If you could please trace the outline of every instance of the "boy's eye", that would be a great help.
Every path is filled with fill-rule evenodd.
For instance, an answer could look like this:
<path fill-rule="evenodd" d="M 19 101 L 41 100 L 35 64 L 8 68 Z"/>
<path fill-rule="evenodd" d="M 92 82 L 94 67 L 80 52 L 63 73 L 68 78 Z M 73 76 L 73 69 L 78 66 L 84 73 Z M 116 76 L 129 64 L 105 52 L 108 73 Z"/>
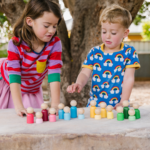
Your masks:
<path fill-rule="evenodd" d="M 48 28 L 50 26 L 45 26 L 43 27 Z"/>
<path fill-rule="evenodd" d="M 116 33 L 112 33 L 112 35 L 116 35 Z"/>
<path fill-rule="evenodd" d="M 103 32 L 103 34 L 106 34 L 106 32 Z"/>
<path fill-rule="evenodd" d="M 57 28 L 57 26 L 53 26 L 53 28 Z"/>

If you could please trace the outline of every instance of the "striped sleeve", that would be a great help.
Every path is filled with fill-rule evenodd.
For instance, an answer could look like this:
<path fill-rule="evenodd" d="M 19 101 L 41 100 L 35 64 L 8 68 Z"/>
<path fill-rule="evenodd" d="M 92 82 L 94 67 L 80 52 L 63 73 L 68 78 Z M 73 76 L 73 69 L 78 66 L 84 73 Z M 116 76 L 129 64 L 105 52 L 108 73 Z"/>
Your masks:
<path fill-rule="evenodd" d="M 8 55 L 7 68 L 9 77 L 9 81 L 10 85 L 12 83 L 17 83 L 21 84 L 21 76 L 20 61 L 20 56 L 17 46 L 14 45 L 12 40 L 10 40 L 8 44 Z"/>
<path fill-rule="evenodd" d="M 61 56 L 62 52 L 62 47 L 60 39 L 57 37 L 55 37 L 54 42 L 55 42 L 52 49 L 50 53 L 50 56 L 48 62 L 49 62 L 48 69 L 48 80 L 49 84 L 51 82 L 56 82 L 56 81 L 60 82 L 60 76 L 62 64 Z"/>

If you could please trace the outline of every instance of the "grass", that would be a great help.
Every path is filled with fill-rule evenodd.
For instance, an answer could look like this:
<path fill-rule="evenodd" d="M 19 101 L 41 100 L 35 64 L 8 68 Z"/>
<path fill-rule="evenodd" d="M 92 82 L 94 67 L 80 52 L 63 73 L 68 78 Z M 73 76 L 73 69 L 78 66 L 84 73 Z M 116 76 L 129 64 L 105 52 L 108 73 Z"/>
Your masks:
<path fill-rule="evenodd" d="M 7 42 L 5 43 L 0 43 L 0 58 L 7 57 L 8 55 L 7 51 L 6 46 L 8 43 Z"/>
<path fill-rule="evenodd" d="M 7 57 L 8 55 L 7 50 L 0 50 L 0 58 Z"/>

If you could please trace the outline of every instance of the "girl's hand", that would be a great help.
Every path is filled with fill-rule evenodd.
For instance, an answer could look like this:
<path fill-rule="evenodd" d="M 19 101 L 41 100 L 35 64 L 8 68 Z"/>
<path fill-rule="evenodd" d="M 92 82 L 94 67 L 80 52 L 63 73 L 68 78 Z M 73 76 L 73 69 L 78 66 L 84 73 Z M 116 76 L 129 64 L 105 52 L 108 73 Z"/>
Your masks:
<path fill-rule="evenodd" d="M 23 107 L 21 108 L 15 108 L 15 110 L 18 116 L 23 117 L 24 114 L 27 115 L 27 110 Z"/>
<path fill-rule="evenodd" d="M 121 101 L 120 103 L 116 104 L 114 108 L 116 111 L 116 109 L 118 106 L 122 106 L 123 108 L 123 105 Z"/>
<path fill-rule="evenodd" d="M 81 92 L 82 88 L 82 86 L 80 84 L 76 83 L 73 84 L 67 87 L 67 92 L 69 93 L 73 93 L 77 91 L 79 94 Z"/>
<path fill-rule="evenodd" d="M 56 112 L 57 117 L 58 115 L 58 105 L 60 104 L 55 103 L 51 103 L 51 108 L 55 108 Z"/>

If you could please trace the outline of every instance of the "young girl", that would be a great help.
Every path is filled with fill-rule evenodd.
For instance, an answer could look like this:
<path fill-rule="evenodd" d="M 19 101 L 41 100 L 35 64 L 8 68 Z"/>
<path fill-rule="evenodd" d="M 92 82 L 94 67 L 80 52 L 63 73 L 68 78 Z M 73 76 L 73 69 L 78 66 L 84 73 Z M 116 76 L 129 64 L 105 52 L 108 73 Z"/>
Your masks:
<path fill-rule="evenodd" d="M 116 107 L 122 105 L 123 100 L 129 100 L 129 99 L 134 82 L 134 77 L 135 69 L 141 68 L 140 67 L 138 56 L 135 49 L 131 46 L 123 43 L 123 39 L 128 36 L 129 30 L 128 29 L 132 19 L 129 11 L 117 5 L 113 5 L 106 8 L 102 13 L 100 17 L 101 29 L 102 29 L 101 34 L 103 44 L 92 48 L 83 64 L 83 68 L 79 75 L 75 84 L 69 86 L 66 90 L 70 93 L 74 93 L 77 89 L 79 93 L 87 82 L 92 72 L 92 84 L 91 88 L 90 97 L 87 106 L 89 106 L 91 100 L 96 100 L 98 107 L 101 102 L 106 102 L 107 105 L 111 105 Z"/>
<path fill-rule="evenodd" d="M 58 5 L 50 1 L 46 0 L 30 0 L 26 6 L 21 17 L 15 25 L 13 33 L 14 37 L 9 41 L 8 48 L 8 59 L 0 59 L 0 109 L 11 108 L 15 108 L 16 112 L 20 117 L 27 113 L 26 108 L 30 106 L 34 108 L 40 108 L 41 104 L 43 103 L 43 99 L 41 85 L 44 78 L 48 71 L 48 82 L 50 83 L 51 97 L 51 107 L 57 108 L 60 100 L 60 70 L 62 66 L 61 56 L 62 48 L 60 39 L 56 35 L 56 29 L 61 20 L 61 13 L 60 9 Z"/>

